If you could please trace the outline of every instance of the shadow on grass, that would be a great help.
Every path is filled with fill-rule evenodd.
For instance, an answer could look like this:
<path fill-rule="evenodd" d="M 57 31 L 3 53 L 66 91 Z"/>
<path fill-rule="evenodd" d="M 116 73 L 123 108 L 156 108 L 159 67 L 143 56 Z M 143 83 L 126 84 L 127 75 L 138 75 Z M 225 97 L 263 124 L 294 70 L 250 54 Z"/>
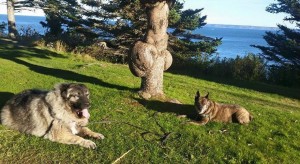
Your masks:
<path fill-rule="evenodd" d="M 0 45 L 0 58 L 6 59 L 25 66 L 27 67 L 34 72 L 59 78 L 72 81 L 83 82 L 99 85 L 104 87 L 116 89 L 121 90 L 130 90 L 128 91 L 134 90 L 134 89 L 127 87 L 108 83 L 94 77 L 89 76 L 80 74 L 67 70 L 46 67 L 30 63 L 23 60 L 19 59 L 19 57 L 31 58 L 32 57 L 42 58 L 59 57 L 63 57 L 63 56 L 53 52 L 46 50 L 42 50 L 35 48 L 26 47 L 20 46 L 10 41 L 0 39 L 0 44 L 5 44 L 5 46 Z"/>
<path fill-rule="evenodd" d="M 150 100 L 140 99 L 136 98 L 135 100 L 137 101 L 145 107 L 146 109 L 155 111 L 163 113 L 173 113 L 177 115 L 178 116 L 185 116 L 190 119 L 193 120 L 197 120 L 198 116 L 195 110 L 193 105 L 187 104 L 181 104 L 169 102 L 162 101 L 156 100 Z"/>
<path fill-rule="evenodd" d="M 300 89 L 294 88 L 290 88 L 282 86 L 268 84 L 259 82 L 245 81 L 236 80 L 219 77 L 209 76 L 205 75 L 201 75 L 197 69 L 190 66 L 188 66 L 184 68 L 177 68 L 173 66 L 172 68 L 167 71 L 173 74 L 177 74 L 184 75 L 209 81 L 215 82 L 217 83 L 229 85 L 241 88 L 244 88 L 253 90 L 266 93 L 277 94 L 285 97 L 297 99 L 300 99 Z"/>
<path fill-rule="evenodd" d="M 29 58 L 34 57 L 48 59 L 50 59 L 50 57 L 65 58 L 65 57 L 59 54 L 48 50 L 35 48 L 33 47 L 23 46 L 19 44 L 18 43 L 17 41 L 13 41 L 8 39 L 2 38 L 0 38 L 0 53 L 1 57 L 10 56 L 5 59 L 10 58 L 25 57 Z"/>

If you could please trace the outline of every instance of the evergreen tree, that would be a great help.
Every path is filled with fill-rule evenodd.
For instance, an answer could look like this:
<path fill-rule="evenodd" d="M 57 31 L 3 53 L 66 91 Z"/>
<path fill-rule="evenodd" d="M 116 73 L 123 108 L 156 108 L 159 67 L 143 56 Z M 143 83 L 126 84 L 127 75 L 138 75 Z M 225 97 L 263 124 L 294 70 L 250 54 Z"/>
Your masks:
<path fill-rule="evenodd" d="M 216 47 L 221 44 L 221 39 L 214 39 L 206 37 L 199 35 L 194 35 L 190 32 L 205 25 L 206 16 L 201 16 L 200 13 L 203 9 L 190 10 L 183 10 L 184 3 L 180 1 L 176 1 L 174 5 L 171 7 L 169 17 L 169 28 L 175 29 L 173 33 L 169 33 L 169 48 L 177 52 L 200 52 L 211 54 L 216 52 Z M 116 38 L 116 42 L 126 47 L 131 46 L 134 40 L 143 39 L 145 36 L 147 25 L 147 17 L 141 4 L 140 0 L 112 0 L 107 3 L 102 8 L 105 13 L 108 13 L 106 19 L 112 19 L 116 20 L 116 24 L 109 26 L 104 30 L 106 31 Z M 192 41 L 192 39 L 196 39 L 199 41 Z"/>
<path fill-rule="evenodd" d="M 89 0 L 85 0 L 81 2 L 95 10 L 86 10 L 85 15 L 91 23 L 90 24 L 92 28 L 102 32 L 102 36 L 109 37 L 108 42 L 113 42 L 119 49 L 123 48 L 125 53 L 129 52 L 129 48 L 134 44 L 135 45 L 129 55 L 129 64 L 132 72 L 136 75 L 142 78 L 142 84 L 140 92 L 143 97 L 147 97 L 162 94 L 162 80 L 161 78 L 163 71 L 167 69 L 172 63 L 172 57 L 168 50 L 185 53 L 187 52 L 194 56 L 199 53 L 204 53 L 211 54 L 216 51 L 216 47 L 221 43 L 219 39 L 212 39 L 198 35 L 191 34 L 192 30 L 202 27 L 205 23 L 206 16 L 201 17 L 200 12 L 204 9 L 188 10 L 183 10 L 183 1 L 167 0 L 109 0 L 104 3 L 94 3 L 94 1 Z M 156 51 L 162 59 L 152 58 L 157 53 L 151 54 L 142 52 L 147 49 L 147 47 Z M 175 30 L 171 33 L 166 34 L 167 27 L 171 27 Z M 167 15 L 167 21 L 163 18 L 165 13 L 169 13 L 169 18 Z M 170 8 L 166 10 L 164 3 L 168 3 Z M 144 63 L 149 63 L 139 67 L 137 63 Z M 163 15 L 157 16 L 153 13 L 154 11 Z M 141 70 L 148 70 L 146 74 L 141 73 Z M 160 6 L 163 10 L 156 9 L 156 5 Z M 153 20 L 162 21 L 161 25 Z M 157 29 L 162 27 L 166 28 L 161 31 Z M 195 38 L 199 40 L 195 42 L 191 40 Z M 150 66 L 155 69 L 150 70 Z M 151 33 L 155 31 L 156 35 Z M 150 60 L 151 57 L 154 61 Z M 153 62 L 153 65 L 149 64 Z M 169 26 L 164 26 L 169 24 Z"/>
<path fill-rule="evenodd" d="M 266 32 L 266 35 L 264 37 L 269 46 L 265 46 L 255 45 L 253 46 L 260 49 L 263 53 L 262 55 L 267 59 L 274 62 L 281 64 L 283 66 L 291 66 L 295 67 L 300 71 L 300 0 L 277 0 L 277 3 L 272 4 L 268 6 L 266 10 L 271 13 L 285 13 L 290 15 L 283 19 L 290 22 L 296 26 L 294 29 L 289 28 L 283 25 L 278 25 L 279 29 L 276 33 L 272 32 Z"/>
<path fill-rule="evenodd" d="M 164 97 L 163 86 L 163 72 L 171 66 L 172 62 L 172 57 L 171 53 L 167 50 L 169 37 L 167 33 L 169 12 L 174 0 L 141 0 L 141 5 L 145 8 L 144 10 L 147 16 L 147 27 L 145 37 L 136 41 L 129 54 L 129 62 L 128 60 L 129 67 L 133 75 L 141 78 L 141 86 L 139 92 L 140 96 L 147 99 L 151 97 Z"/>
<path fill-rule="evenodd" d="M 177 52 L 189 53 L 193 56 L 195 56 L 195 52 L 198 53 L 205 53 L 210 55 L 216 52 L 216 47 L 221 44 L 221 38 L 217 38 L 213 39 L 199 34 L 192 34 L 192 31 L 198 28 L 200 28 L 206 25 L 205 21 L 208 16 L 201 16 L 201 12 L 204 8 L 192 10 L 191 9 L 183 10 L 184 2 L 176 1 L 173 8 L 171 9 L 169 23 L 170 21 L 170 28 L 175 29 L 170 35 L 170 44 L 172 49 Z M 191 40 L 194 39 L 194 41 Z"/>
<path fill-rule="evenodd" d="M 83 0 L 82 2 L 87 9 L 82 13 L 87 19 L 87 24 L 99 37 L 103 39 L 107 39 L 106 41 L 113 45 L 121 47 L 127 49 L 139 38 L 144 35 L 147 26 L 147 22 L 146 15 L 144 11 L 141 7 L 140 0 L 115 0 L 99 1 L 96 3 L 92 0 Z"/>
<path fill-rule="evenodd" d="M 91 43 L 96 39 L 106 40 L 112 46 L 124 49 L 126 53 L 136 40 L 142 39 L 145 37 L 147 26 L 147 16 L 142 5 L 140 0 L 83 0 L 79 1 L 73 0 L 43 0 L 39 4 L 41 8 L 43 8 L 46 15 L 46 22 L 41 23 L 43 26 L 48 28 L 48 33 L 55 36 L 64 33 L 81 36 L 81 41 L 85 41 Z M 169 23 L 169 27 L 173 28 L 175 32 L 169 33 L 169 48 L 177 52 L 199 53 L 199 52 L 211 54 L 215 52 L 217 46 L 221 43 L 220 39 L 213 39 L 199 35 L 190 34 L 192 30 L 202 27 L 207 16 L 201 16 L 200 13 L 203 9 L 189 10 L 183 10 L 183 2 L 179 0 L 173 6 L 170 11 Z M 190 41 L 195 38 L 199 41 Z"/>
<path fill-rule="evenodd" d="M 44 11 L 46 18 L 45 22 L 40 22 L 43 27 L 47 29 L 46 34 L 46 39 L 50 41 L 57 40 L 61 40 L 65 42 L 70 48 L 74 48 L 87 42 L 99 36 L 88 26 L 89 21 L 83 18 L 83 13 L 85 9 L 81 5 L 78 0 L 41 0 L 37 3 L 33 3 Z"/>

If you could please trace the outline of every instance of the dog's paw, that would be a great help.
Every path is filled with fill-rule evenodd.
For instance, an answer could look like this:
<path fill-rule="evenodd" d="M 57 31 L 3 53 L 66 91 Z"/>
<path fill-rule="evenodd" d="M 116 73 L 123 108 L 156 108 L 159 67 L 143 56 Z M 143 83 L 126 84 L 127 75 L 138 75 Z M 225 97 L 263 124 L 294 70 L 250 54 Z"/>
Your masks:
<path fill-rule="evenodd" d="M 104 139 L 105 138 L 104 135 L 103 135 L 99 133 L 95 133 L 92 137 L 96 139 Z"/>
<path fill-rule="evenodd" d="M 95 149 L 96 148 L 96 144 L 93 142 L 89 140 L 83 140 L 80 145 L 86 148 Z"/>

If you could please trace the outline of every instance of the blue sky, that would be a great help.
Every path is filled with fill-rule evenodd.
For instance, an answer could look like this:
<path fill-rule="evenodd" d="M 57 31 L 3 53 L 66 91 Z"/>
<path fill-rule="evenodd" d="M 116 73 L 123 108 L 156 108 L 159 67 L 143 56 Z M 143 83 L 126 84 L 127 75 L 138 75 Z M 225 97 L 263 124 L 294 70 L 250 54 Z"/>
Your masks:
<path fill-rule="evenodd" d="M 287 25 L 291 27 L 288 22 L 284 22 L 283 19 L 285 15 L 281 14 L 272 14 L 265 11 L 265 8 L 270 4 L 277 1 L 271 0 L 185 0 L 185 9 L 190 8 L 194 9 L 199 8 L 204 8 L 202 15 L 207 15 L 208 17 L 206 22 L 210 24 L 219 24 L 242 25 L 260 26 L 271 27 L 276 27 L 277 23 Z M 38 11 L 32 12 L 25 11 L 20 14 L 22 15 L 43 15 L 42 11 Z M 6 6 L 0 5 L 0 14 L 6 14 Z M 7 0 L 0 0 L 0 4 L 6 1 Z"/>
<path fill-rule="evenodd" d="M 208 15 L 207 23 L 214 24 L 220 24 L 243 25 L 259 26 L 272 27 L 276 27 L 277 23 L 290 26 L 288 22 L 284 22 L 283 19 L 286 15 L 282 14 L 272 14 L 265 11 L 266 7 L 272 3 L 277 2 L 274 0 L 185 0 L 185 8 L 189 8 L 193 9 L 200 8 L 204 8 L 201 15 Z"/>

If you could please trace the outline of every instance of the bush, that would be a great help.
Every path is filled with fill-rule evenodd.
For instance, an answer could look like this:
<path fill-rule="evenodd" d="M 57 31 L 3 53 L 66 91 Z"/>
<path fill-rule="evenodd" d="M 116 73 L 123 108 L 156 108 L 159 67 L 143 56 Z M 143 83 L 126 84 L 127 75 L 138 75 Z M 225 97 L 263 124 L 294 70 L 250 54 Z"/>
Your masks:
<path fill-rule="evenodd" d="M 225 58 L 221 60 L 219 58 L 215 60 L 215 62 L 208 68 L 210 73 L 216 76 L 230 78 L 241 80 L 254 81 L 265 81 L 266 79 L 267 68 L 266 63 L 262 58 L 253 54 L 249 54 L 244 57 L 240 57 L 238 56 L 234 59 L 229 59 Z"/>
<path fill-rule="evenodd" d="M 297 68 L 290 65 L 283 66 L 275 65 L 268 65 L 266 61 L 261 57 L 257 55 L 251 53 L 243 57 L 238 56 L 234 59 L 230 58 L 225 58 L 221 59 L 217 56 L 191 56 L 191 54 L 183 54 L 185 55 L 177 54 L 173 55 L 174 60 L 173 64 L 171 68 L 171 72 L 190 75 L 196 77 L 206 76 L 219 77 L 230 79 L 265 82 L 272 84 L 274 84 L 292 87 L 300 87 L 300 72 Z"/>
<path fill-rule="evenodd" d="M 234 63 L 234 59 L 228 58 L 230 59 L 225 58 L 221 60 L 220 58 L 216 58 L 216 59 L 212 65 L 210 66 L 209 70 L 210 74 L 214 75 L 215 76 L 222 77 L 233 78 Z"/>
<path fill-rule="evenodd" d="M 35 29 L 30 26 L 24 27 L 25 26 L 21 26 L 21 29 L 20 27 L 18 38 L 17 36 L 18 41 L 22 42 L 24 44 L 36 44 L 34 43 L 41 39 L 42 35 L 39 34 Z"/>
<path fill-rule="evenodd" d="M 268 70 L 268 74 L 267 79 L 269 83 L 270 83 L 287 86 L 292 87 L 300 87 L 300 72 L 297 68 L 290 65 L 281 66 L 275 65 L 271 65 Z"/>
<path fill-rule="evenodd" d="M 0 25 L 0 36 L 6 36 L 6 34 L 5 33 L 7 24 L 5 22 L 1 22 Z"/>
<path fill-rule="evenodd" d="M 266 81 L 267 73 L 267 66 L 265 61 L 260 57 L 253 54 L 249 54 L 244 57 L 239 57 L 238 55 L 235 59 L 229 58 L 225 58 L 221 59 L 217 55 L 215 56 L 202 54 L 193 57 L 185 55 L 180 55 L 176 54 L 174 58 L 174 64 L 173 69 L 181 70 L 181 72 L 184 70 L 194 74 L 206 75 L 213 76 L 228 78 L 241 80 L 260 81 Z"/>
<path fill-rule="evenodd" d="M 238 56 L 233 60 L 233 69 L 232 67 L 233 77 L 235 79 L 243 80 L 258 81 L 265 81 L 266 79 L 266 62 L 260 57 L 253 54 L 249 54 L 242 58 Z"/>
<path fill-rule="evenodd" d="M 187 74 L 193 76 L 197 76 L 200 74 L 205 74 L 209 73 L 210 70 L 208 69 L 213 65 L 214 65 L 216 61 L 218 58 L 218 56 L 216 55 L 204 53 L 198 52 L 200 53 L 184 53 L 184 54 L 173 52 L 175 51 L 171 51 L 173 59 L 173 62 L 171 67 L 169 71 L 176 73 Z"/>

